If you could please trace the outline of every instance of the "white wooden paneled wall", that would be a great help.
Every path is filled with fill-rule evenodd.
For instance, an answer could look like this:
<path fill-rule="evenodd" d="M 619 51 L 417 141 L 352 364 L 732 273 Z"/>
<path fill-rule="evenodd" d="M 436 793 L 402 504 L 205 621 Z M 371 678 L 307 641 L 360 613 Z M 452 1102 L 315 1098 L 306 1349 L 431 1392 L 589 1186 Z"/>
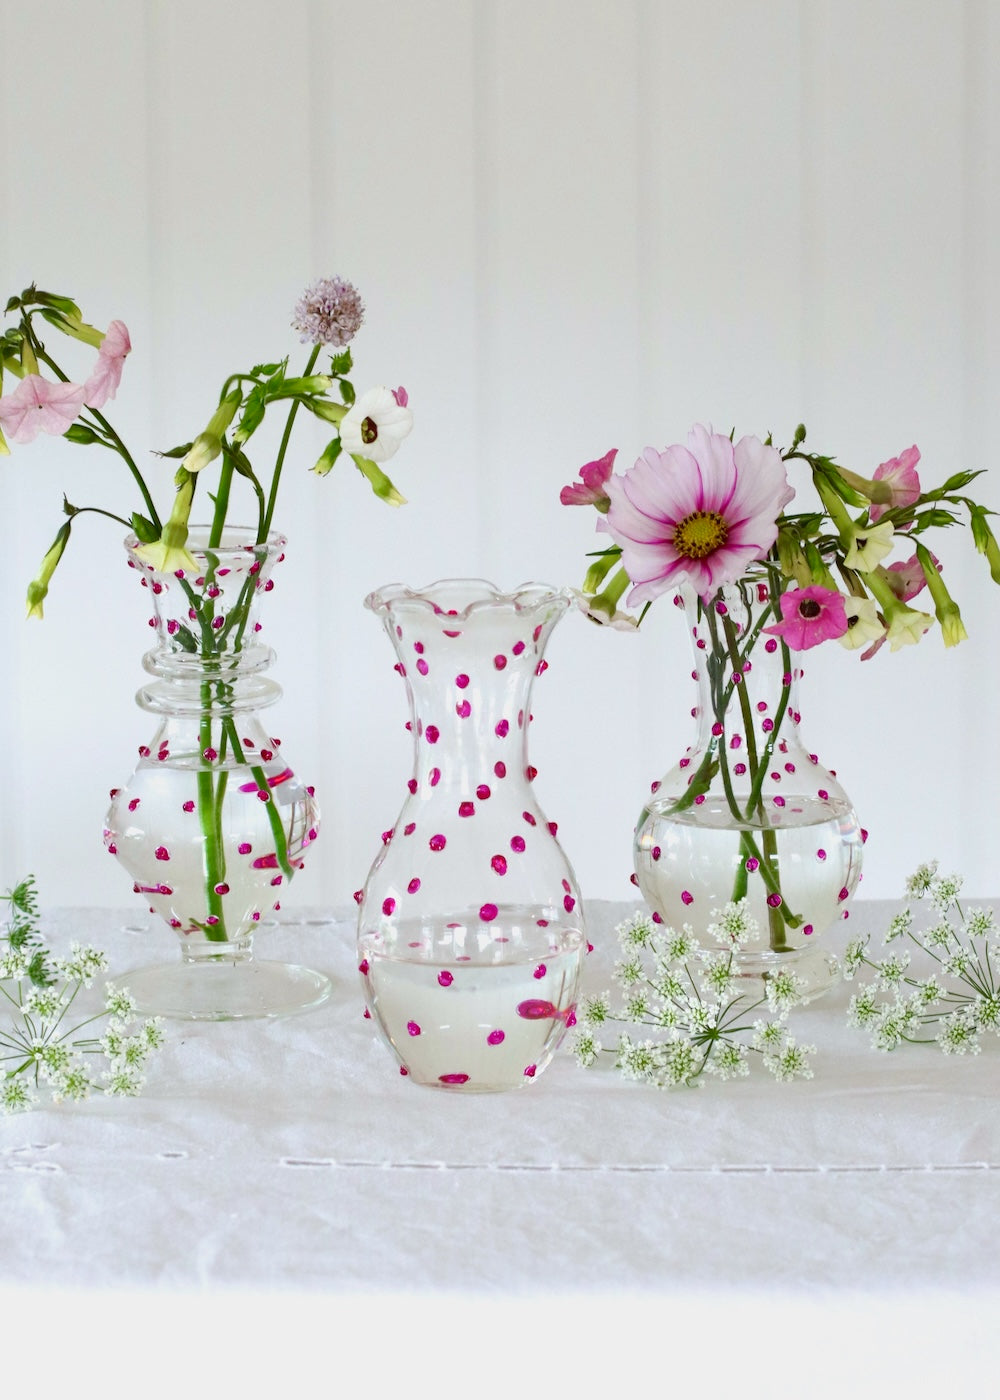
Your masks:
<path fill-rule="evenodd" d="M 928 481 L 970 465 L 990 469 L 980 491 L 1000 508 L 992 413 L 1000 361 L 1000 208 L 998 202 L 1000 7 L 994 0 L 566 0 L 193 0 L 1 0 L 0 295 L 37 283 L 76 295 L 91 320 L 125 319 L 135 345 L 113 416 L 137 451 L 167 447 L 198 430 L 228 372 L 297 349 L 289 309 L 308 280 L 338 271 L 362 288 L 369 319 L 356 343 L 357 384 L 406 384 L 417 424 L 392 473 L 411 503 L 393 513 L 344 468 L 322 482 L 307 472 L 323 439 L 303 423 L 277 518 L 291 541 L 267 619 L 285 695 L 273 721 L 295 766 L 316 784 L 325 811 L 322 841 L 287 903 L 346 903 L 399 808 L 410 764 L 403 696 L 387 641 L 361 600 L 377 584 L 465 574 L 578 583 L 594 517 L 560 508 L 557 493 L 581 463 L 617 445 L 626 464 L 647 444 L 680 440 L 695 419 L 786 440 L 801 419 L 812 443 L 863 473 L 917 441 Z M 33 869 L 47 903 L 125 904 L 129 881 L 103 852 L 99 832 L 108 788 L 125 778 L 152 721 L 131 703 L 148 639 L 147 612 L 110 523 L 84 521 L 52 587 L 43 625 L 23 621 L 23 592 L 60 520 L 61 496 L 127 511 L 132 504 L 122 472 L 95 452 L 46 439 L 2 462 L 0 886 Z M 964 537 L 939 549 L 972 639 L 947 655 L 938 639 L 865 665 L 833 646 L 805 658 L 804 733 L 852 794 L 870 835 L 864 894 L 891 897 L 915 862 L 937 854 L 977 895 L 998 891 L 1000 598 Z M 534 705 L 538 790 L 590 897 L 627 897 L 632 825 L 649 784 L 690 742 L 688 647 L 673 608 L 661 606 L 636 637 L 599 632 L 575 614 L 559 625 Z M 171 471 L 152 466 L 166 500 Z"/>

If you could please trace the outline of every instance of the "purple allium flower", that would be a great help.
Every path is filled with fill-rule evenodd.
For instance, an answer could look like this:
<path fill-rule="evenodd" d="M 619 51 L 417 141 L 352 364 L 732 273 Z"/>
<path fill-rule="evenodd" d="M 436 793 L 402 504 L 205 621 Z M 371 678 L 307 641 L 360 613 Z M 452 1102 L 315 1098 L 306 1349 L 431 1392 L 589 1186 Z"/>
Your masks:
<path fill-rule="evenodd" d="M 352 340 L 363 322 L 364 306 L 356 287 L 338 276 L 317 280 L 305 292 L 295 306 L 292 325 L 300 334 L 300 340 L 304 343 L 321 344 L 342 347 Z"/>

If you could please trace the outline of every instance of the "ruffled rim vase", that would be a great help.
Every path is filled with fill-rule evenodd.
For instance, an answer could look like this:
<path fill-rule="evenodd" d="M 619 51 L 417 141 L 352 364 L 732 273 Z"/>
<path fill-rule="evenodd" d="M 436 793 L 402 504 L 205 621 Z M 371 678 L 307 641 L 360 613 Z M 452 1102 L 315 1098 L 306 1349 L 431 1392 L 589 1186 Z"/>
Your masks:
<path fill-rule="evenodd" d="M 279 742 L 264 726 L 261 713 L 281 697 L 280 687 L 266 675 L 275 655 L 261 640 L 260 603 L 273 586 L 272 570 L 284 556 L 285 538 L 273 533 L 260 545 L 253 530 L 228 526 L 212 548 L 207 527 L 193 527 L 187 548 L 196 565 L 166 571 L 155 566 L 134 534 L 125 540 L 129 563 L 150 597 L 155 644 L 142 661 L 151 678 L 136 694 L 138 706 L 157 717 L 157 726 L 126 785 L 113 791 L 104 831 L 105 846 L 133 878 L 133 889 L 176 935 L 181 958 L 128 973 L 128 985 L 142 1012 L 195 1020 L 216 1020 L 282 1016 L 320 1005 L 330 995 L 330 979 L 313 969 L 255 957 L 255 932 L 272 914 L 318 833 L 319 811 L 312 788 L 303 784 L 289 765 Z"/>
<path fill-rule="evenodd" d="M 808 1001 L 830 989 L 840 976 L 837 959 L 823 941 L 824 933 L 849 914 L 848 903 L 861 877 L 863 833 L 852 803 L 835 776 L 801 741 L 798 693 L 802 653 L 791 651 L 783 639 L 764 630 L 778 621 L 773 582 L 763 570 L 724 587 L 704 601 L 686 584 L 674 600 L 684 611 L 692 647 L 698 693 L 696 742 L 670 771 L 656 782 L 636 828 L 634 853 L 637 884 L 657 920 L 677 929 L 688 924 L 705 947 L 732 952 L 737 975 L 755 979 L 789 967 L 800 980 L 802 999 Z M 761 933 L 757 941 L 734 945 L 726 929 L 725 908 L 744 902 Z"/>
<path fill-rule="evenodd" d="M 383 621 L 408 698 L 414 761 L 401 811 L 384 838 L 359 899 L 358 935 L 359 967 L 368 1013 L 409 1081 L 448 1092 L 488 1092 L 529 1087 L 544 1070 L 575 1019 L 577 989 L 587 942 L 579 885 L 557 837 L 557 826 L 544 815 L 535 793 L 536 770 L 528 754 L 533 685 L 547 667 L 543 653 L 551 631 L 572 603 L 568 591 L 529 583 L 508 594 L 482 579 L 445 579 L 420 590 L 394 584 L 369 595 L 365 604 Z"/>

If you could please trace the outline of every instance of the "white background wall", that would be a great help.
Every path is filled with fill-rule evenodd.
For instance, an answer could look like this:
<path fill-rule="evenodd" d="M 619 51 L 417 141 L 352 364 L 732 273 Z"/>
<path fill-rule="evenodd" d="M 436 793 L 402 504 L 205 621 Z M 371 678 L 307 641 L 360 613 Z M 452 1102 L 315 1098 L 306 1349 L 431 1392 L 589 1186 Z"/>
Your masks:
<path fill-rule="evenodd" d="M 344 467 L 323 482 L 308 472 L 323 438 L 302 422 L 277 519 L 291 541 L 267 619 L 285 696 L 273 722 L 293 763 L 317 787 L 325 812 L 322 841 L 285 905 L 347 902 L 400 805 L 410 764 L 403 695 L 387 640 L 360 600 L 376 585 L 474 572 L 511 586 L 527 578 L 578 584 L 594 516 L 560 508 L 557 493 L 583 463 L 617 444 L 627 465 L 646 444 L 679 441 L 695 419 L 787 440 L 802 419 L 812 444 L 862 473 L 916 441 L 928 483 L 963 467 L 988 467 L 979 492 L 1000 508 L 992 407 L 1000 359 L 998 158 L 1000 5 L 984 0 L 530 0 L 36 0 L 0 2 L 0 296 L 37 283 L 75 296 L 95 323 L 124 318 L 135 344 L 113 417 L 137 453 L 170 446 L 200 429 L 227 373 L 298 349 L 289 310 L 307 281 L 339 271 L 362 289 L 369 317 L 355 344 L 358 384 L 406 384 L 417 423 L 391 473 L 411 503 L 393 513 Z M 39 624 L 24 622 L 24 590 L 60 521 L 61 495 L 128 513 L 134 504 L 123 468 L 54 438 L 0 460 L 0 731 L 6 737 L 0 816 L 0 887 L 33 869 L 47 903 L 127 904 L 129 880 L 103 852 L 99 833 L 108 788 L 124 779 L 153 722 L 133 705 L 148 615 L 110 522 L 81 521 Z M 871 835 L 863 894 L 893 896 L 916 861 L 937 854 L 979 894 L 998 891 L 998 592 L 958 532 L 938 548 L 972 640 L 946 655 L 936 632 L 919 647 L 865 664 L 832 645 L 806 657 L 803 732 L 851 793 Z M 538 792 L 590 897 L 627 898 L 632 826 L 650 781 L 674 762 L 691 738 L 687 643 L 672 607 L 655 608 L 637 638 L 597 631 L 575 614 L 558 627 L 534 705 Z M 170 501 L 170 468 L 150 462 L 162 502 Z"/>

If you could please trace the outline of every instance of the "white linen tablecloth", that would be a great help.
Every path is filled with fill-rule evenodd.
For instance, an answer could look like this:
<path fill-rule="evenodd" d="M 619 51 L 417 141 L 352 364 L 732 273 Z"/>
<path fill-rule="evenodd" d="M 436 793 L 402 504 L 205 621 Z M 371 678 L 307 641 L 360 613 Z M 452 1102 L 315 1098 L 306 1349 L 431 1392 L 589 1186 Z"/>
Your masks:
<path fill-rule="evenodd" d="M 166 1022 L 167 1044 L 150 1062 L 147 1088 L 137 1100 L 95 1098 L 0 1120 L 0 1289 L 296 1293 L 354 1298 L 587 1300 L 616 1294 L 646 1301 L 707 1296 L 797 1301 L 854 1297 L 965 1300 L 995 1298 L 1000 1280 L 993 1224 L 1000 1208 L 999 1043 L 977 1057 L 947 1058 L 931 1046 L 878 1055 L 846 1021 L 847 983 L 796 1016 L 799 1037 L 818 1045 L 814 1080 L 782 1085 L 757 1068 L 747 1080 L 663 1093 L 624 1081 L 614 1069 L 582 1070 L 564 1051 L 538 1080 L 513 1094 L 465 1095 L 426 1091 L 404 1079 L 363 1014 L 351 914 L 305 911 L 258 935 L 258 955 L 321 968 L 334 980 L 333 999 L 313 1012 L 283 1020 L 224 1023 Z M 111 954 L 111 976 L 127 984 L 127 969 L 177 955 L 167 933 L 137 911 L 59 910 L 44 921 L 54 942 L 93 941 Z M 594 950 L 585 967 L 585 991 L 610 986 L 614 923 L 634 906 L 596 902 L 587 909 Z M 861 903 L 849 926 L 880 935 L 894 906 Z M 847 924 L 830 937 L 842 945 Z"/>

